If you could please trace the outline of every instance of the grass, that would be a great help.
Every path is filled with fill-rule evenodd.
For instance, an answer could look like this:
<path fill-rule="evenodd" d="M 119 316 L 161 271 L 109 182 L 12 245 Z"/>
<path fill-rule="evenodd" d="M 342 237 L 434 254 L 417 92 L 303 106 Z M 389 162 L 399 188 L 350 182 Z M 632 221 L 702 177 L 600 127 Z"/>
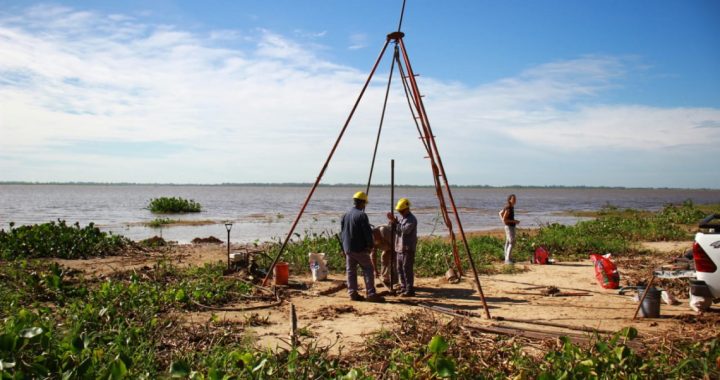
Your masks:
<path fill-rule="evenodd" d="M 201 212 L 201 205 L 193 200 L 189 200 L 179 197 L 161 197 L 159 198 L 151 199 L 147 208 L 154 213 L 180 213 Z"/>
<path fill-rule="evenodd" d="M 570 260 L 587 257 L 589 253 L 611 253 L 618 255 L 637 253 L 634 243 L 640 241 L 656 241 L 687 240 L 692 238 L 691 232 L 696 228 L 698 222 L 710 212 L 718 212 L 718 209 L 699 208 L 689 201 L 679 205 L 667 205 L 661 211 L 655 212 L 640 211 L 629 209 L 622 210 L 608 205 L 597 212 L 597 219 L 580 222 L 574 226 L 555 224 L 544 226 L 534 235 L 523 234 L 518 238 L 519 251 L 528 255 L 538 246 L 545 246 L 557 259 Z"/>
<path fill-rule="evenodd" d="M 145 224 L 149 227 L 154 228 L 160 228 L 160 227 L 175 223 L 177 220 L 166 218 L 157 218 Z"/>
<path fill-rule="evenodd" d="M 720 205 L 698 207 L 691 202 L 687 201 L 679 205 L 668 205 L 658 212 L 641 211 L 607 206 L 596 212 L 596 219 L 580 222 L 573 226 L 550 224 L 533 231 L 520 231 L 516 238 L 516 248 L 513 253 L 513 259 L 517 262 L 528 262 L 536 247 L 543 246 L 559 261 L 570 261 L 588 258 L 590 253 L 611 253 L 616 256 L 638 254 L 635 242 L 650 241 L 689 240 L 698 222 L 709 213 L 720 212 Z M 330 230 L 317 233 L 294 234 L 281 259 L 289 263 L 292 271 L 302 273 L 309 271 L 308 252 L 325 252 L 330 271 L 344 271 L 345 265 L 338 238 Z M 419 239 L 415 266 L 416 276 L 442 276 L 453 262 L 452 247 L 446 238 L 431 237 Z M 491 236 L 470 236 L 467 242 L 480 274 L 498 273 L 498 269 L 492 265 L 503 262 L 504 239 Z M 468 271 L 470 267 L 462 242 L 458 241 L 459 254 L 463 268 Z M 271 257 L 275 257 L 280 246 L 279 240 L 268 251 L 269 256 L 259 263 L 269 267 Z M 515 272 L 520 268 L 500 268 L 504 272 Z"/>

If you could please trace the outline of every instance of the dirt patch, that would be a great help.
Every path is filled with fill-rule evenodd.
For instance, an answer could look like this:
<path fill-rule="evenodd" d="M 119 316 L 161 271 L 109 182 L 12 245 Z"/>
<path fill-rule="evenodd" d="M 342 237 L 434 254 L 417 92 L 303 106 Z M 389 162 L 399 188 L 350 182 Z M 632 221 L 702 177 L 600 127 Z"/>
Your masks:
<path fill-rule="evenodd" d="M 661 242 L 644 242 L 640 243 L 641 247 L 648 250 L 666 254 L 670 254 L 680 256 L 684 254 L 688 249 L 692 249 L 693 241 L 663 241 Z"/>
<path fill-rule="evenodd" d="M 417 297 L 411 299 L 389 296 L 386 303 L 352 302 L 344 286 L 344 273 L 334 273 L 325 281 L 313 283 L 308 273 L 291 273 L 291 287 L 283 291 L 285 301 L 278 307 L 251 311 L 226 311 L 218 310 L 181 313 L 178 317 L 182 323 L 179 332 L 192 338 L 193 328 L 211 323 L 227 323 L 250 335 L 261 346 L 271 348 L 288 347 L 290 302 L 295 305 L 299 330 L 304 338 L 316 339 L 319 345 L 330 347 L 337 352 L 360 346 L 369 335 L 379 330 L 397 331 L 399 320 L 413 313 L 438 314 L 424 307 L 430 306 L 467 313 L 475 324 L 490 324 L 560 333 L 577 332 L 572 328 L 591 328 L 616 332 L 626 326 L 637 327 L 642 337 L 689 336 L 706 334 L 719 326 L 717 308 L 700 316 L 690 310 L 686 302 L 687 288 L 675 295 L 682 303 L 674 306 L 661 304 L 661 318 L 631 320 L 638 304 L 632 298 L 635 294 L 619 295 L 617 290 L 603 290 L 596 282 L 592 263 L 588 260 L 543 265 L 517 264 L 522 273 L 484 275 L 479 278 L 491 316 L 506 319 L 502 321 L 487 319 L 473 279 L 466 277 L 456 284 L 449 284 L 444 278 L 416 278 Z M 65 266 L 97 276 L 134 269 L 140 273 L 162 260 L 180 266 L 195 266 L 227 260 L 225 247 L 214 245 L 181 245 L 155 251 L 123 256 L 85 260 L 54 260 Z M 671 252 L 616 259 L 624 286 L 644 278 L 656 264 L 664 262 L 675 254 Z M 565 325 L 570 328 L 545 326 L 534 322 Z M 227 309 L 249 306 L 245 304 L 225 305 Z M 379 292 L 387 294 L 387 290 L 377 281 Z M 688 282 L 676 280 L 679 290 Z M 178 343 L 167 341 L 168 347 Z"/>
<path fill-rule="evenodd" d="M 259 312 L 268 321 L 267 325 L 251 329 L 259 344 L 267 348 L 288 347 L 289 323 L 289 303 L 294 303 L 298 318 L 298 327 L 307 335 L 317 339 L 320 344 L 340 348 L 357 347 L 373 332 L 381 329 L 396 331 L 397 321 L 411 313 L 437 314 L 420 306 L 419 303 L 470 314 L 474 323 L 488 323 L 521 329 L 534 329 L 560 334 L 578 333 L 578 329 L 589 328 L 608 331 L 617 331 L 627 326 L 634 326 L 645 337 L 663 336 L 683 331 L 683 318 L 694 315 L 686 303 L 674 306 L 661 305 L 661 318 L 632 320 L 637 304 L 632 298 L 633 294 L 619 296 L 616 290 L 603 290 L 596 282 L 592 263 L 586 261 L 540 266 L 528 266 L 527 271 L 522 274 L 481 276 L 481 282 L 491 316 L 506 320 L 501 322 L 486 320 L 481 300 L 472 282 L 465 278 L 459 284 L 448 284 L 444 278 L 417 278 L 417 297 L 409 300 L 397 297 L 387 297 L 387 303 L 352 302 L 344 289 L 327 295 L 314 295 L 342 280 L 342 275 L 331 275 L 332 282 L 313 284 L 307 277 L 293 278 L 307 284 L 308 290 L 293 294 L 282 307 Z M 230 321 L 241 321 L 244 314 L 240 312 L 219 312 L 216 317 Z M 546 327 L 541 323 L 566 325 L 570 328 Z M 202 313 L 196 313 L 192 319 L 203 320 Z M 529 291 L 530 287 L 535 294 L 516 294 Z M 707 329 L 698 325 L 694 330 Z M 556 296 L 564 293 L 570 296 Z"/>
<path fill-rule="evenodd" d="M 210 236 L 206 238 L 194 238 L 192 241 L 193 244 L 223 244 L 223 241 L 213 236 Z"/>
<path fill-rule="evenodd" d="M 52 259 L 52 261 L 69 268 L 82 271 L 89 276 L 110 276 L 117 272 L 121 272 L 146 267 L 151 267 L 159 262 L 165 262 L 182 267 L 201 266 L 206 263 L 227 262 L 227 251 L 224 247 L 216 245 L 169 245 L 165 247 L 148 248 L 143 250 L 133 250 L 122 255 L 78 260 Z"/>

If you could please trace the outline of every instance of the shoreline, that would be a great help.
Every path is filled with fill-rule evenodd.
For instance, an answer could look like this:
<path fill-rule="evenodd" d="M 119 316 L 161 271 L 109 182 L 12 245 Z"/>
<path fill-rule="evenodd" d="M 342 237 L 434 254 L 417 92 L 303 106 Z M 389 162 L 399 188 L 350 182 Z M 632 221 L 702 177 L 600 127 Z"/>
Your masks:
<path fill-rule="evenodd" d="M 296 182 L 286 183 L 258 183 L 254 182 L 244 183 L 157 183 L 113 182 L 75 182 L 71 181 L 63 182 L 19 181 L 0 181 L 0 186 L 142 186 L 165 187 L 292 187 L 311 188 L 313 183 Z M 665 190 L 674 191 L 678 190 L 709 191 L 719 191 L 720 187 L 716 188 L 702 187 L 670 187 L 666 186 L 652 187 L 622 186 L 600 186 L 578 185 L 522 185 L 518 184 L 504 185 L 491 185 L 471 184 L 469 185 L 452 185 L 450 189 L 526 189 L 530 190 L 537 189 L 584 190 L 582 189 L 593 190 Z M 318 187 L 339 188 L 364 188 L 367 184 L 341 183 L 327 183 L 318 185 Z M 433 184 L 396 184 L 395 188 L 407 188 L 434 189 Z M 373 187 L 382 188 L 390 188 L 391 184 L 374 184 Z"/>

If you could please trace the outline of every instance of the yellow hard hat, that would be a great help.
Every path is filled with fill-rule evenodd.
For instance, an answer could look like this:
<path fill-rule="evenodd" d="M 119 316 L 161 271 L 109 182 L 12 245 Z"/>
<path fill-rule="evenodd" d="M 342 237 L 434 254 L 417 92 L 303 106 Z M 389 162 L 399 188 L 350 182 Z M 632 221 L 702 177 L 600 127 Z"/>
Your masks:
<path fill-rule="evenodd" d="M 353 195 L 353 199 L 361 200 L 367 203 L 368 202 L 368 198 L 366 194 L 360 190 Z"/>
<path fill-rule="evenodd" d="M 407 209 L 410 207 L 410 201 L 406 198 L 400 198 L 395 207 L 395 210 L 400 211 Z"/>

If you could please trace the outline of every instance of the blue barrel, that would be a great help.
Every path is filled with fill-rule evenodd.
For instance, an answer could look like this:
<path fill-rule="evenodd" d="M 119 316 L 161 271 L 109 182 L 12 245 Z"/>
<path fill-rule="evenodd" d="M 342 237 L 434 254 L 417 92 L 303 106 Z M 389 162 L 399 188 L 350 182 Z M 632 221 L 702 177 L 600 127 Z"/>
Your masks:
<path fill-rule="evenodd" d="M 642 303 L 640 310 L 640 315 L 645 318 L 656 318 L 660 316 L 660 309 L 661 291 L 660 291 L 654 287 L 650 287 Z M 641 298 L 646 288 L 645 286 L 637 286 L 638 294 Z"/>

